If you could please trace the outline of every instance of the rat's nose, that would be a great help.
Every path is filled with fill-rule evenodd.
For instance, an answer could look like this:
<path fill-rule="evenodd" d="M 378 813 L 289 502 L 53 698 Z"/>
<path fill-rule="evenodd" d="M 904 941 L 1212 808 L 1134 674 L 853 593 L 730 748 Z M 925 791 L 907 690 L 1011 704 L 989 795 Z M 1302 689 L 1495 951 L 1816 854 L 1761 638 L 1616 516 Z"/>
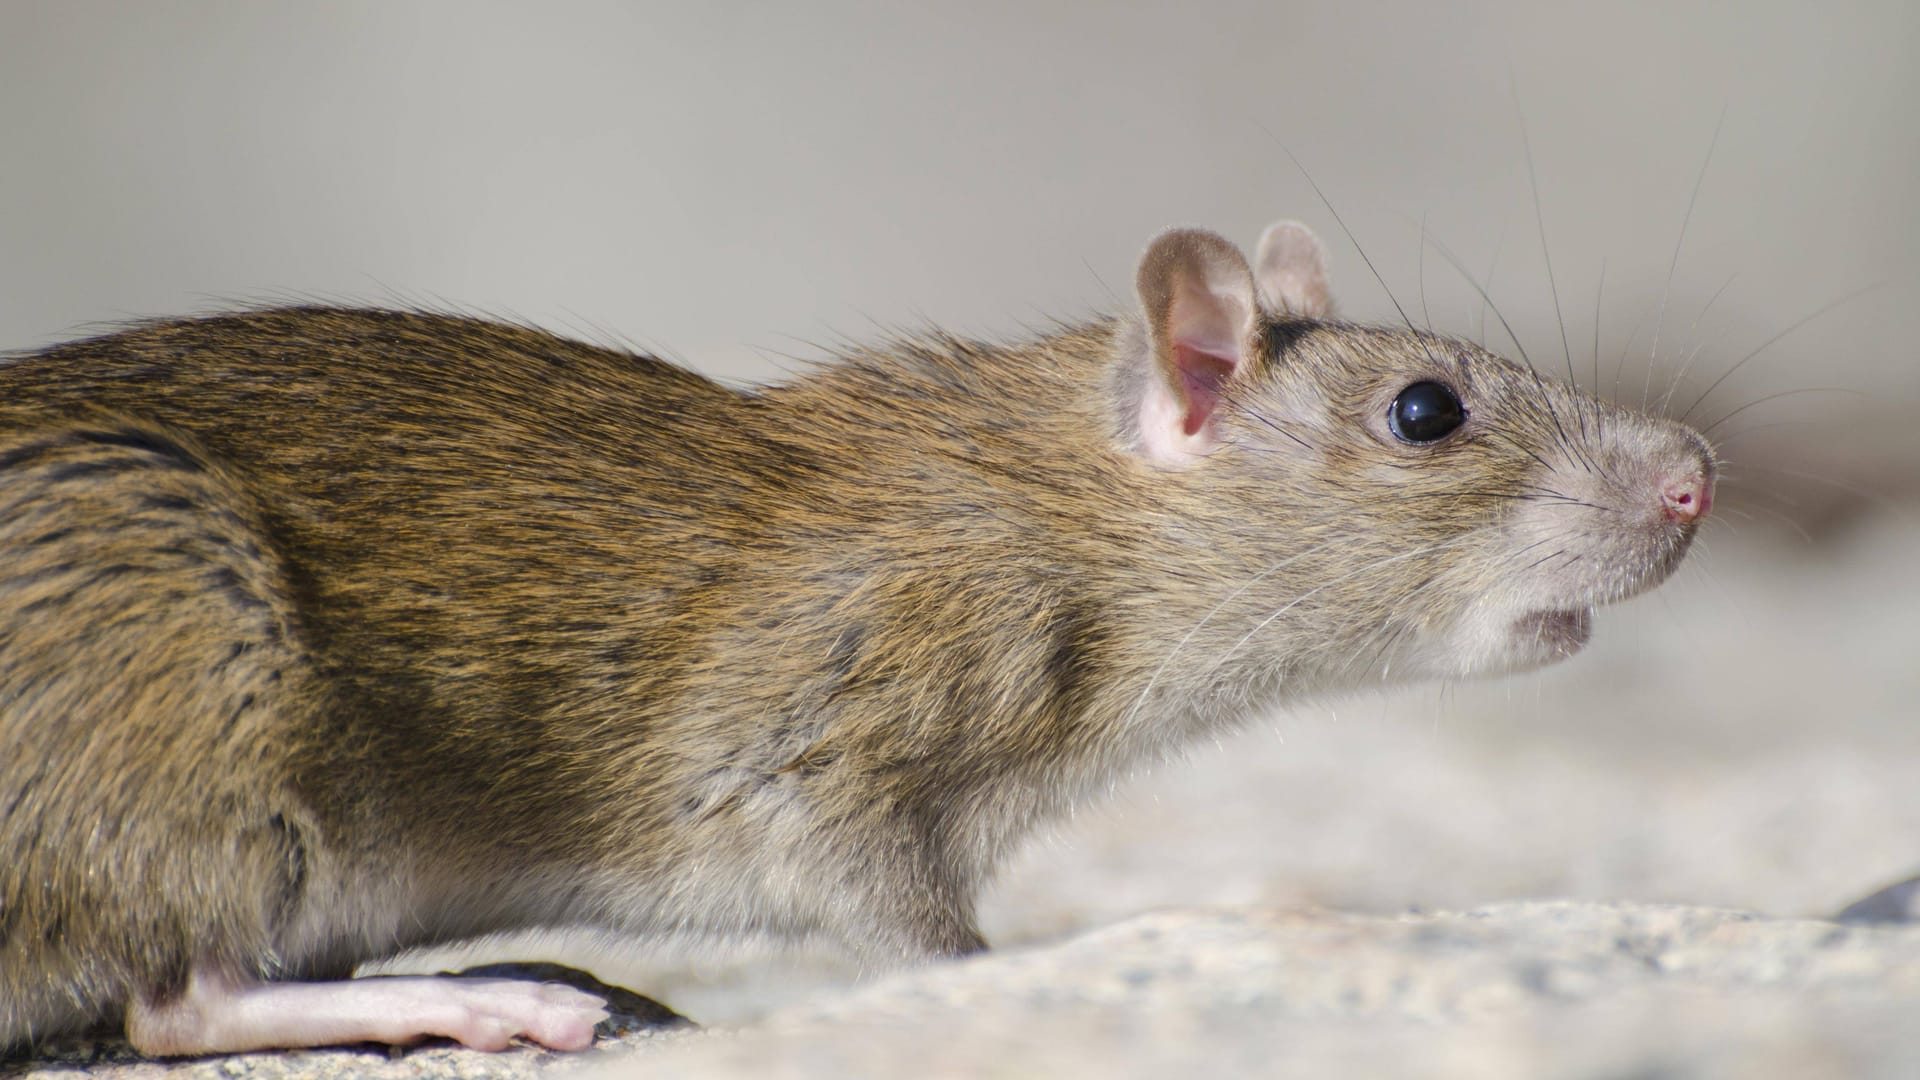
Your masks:
<path fill-rule="evenodd" d="M 1712 500 L 1712 478 L 1703 471 L 1691 471 L 1670 478 L 1660 487 L 1663 510 L 1669 519 L 1683 523 L 1691 523 L 1708 514 Z"/>

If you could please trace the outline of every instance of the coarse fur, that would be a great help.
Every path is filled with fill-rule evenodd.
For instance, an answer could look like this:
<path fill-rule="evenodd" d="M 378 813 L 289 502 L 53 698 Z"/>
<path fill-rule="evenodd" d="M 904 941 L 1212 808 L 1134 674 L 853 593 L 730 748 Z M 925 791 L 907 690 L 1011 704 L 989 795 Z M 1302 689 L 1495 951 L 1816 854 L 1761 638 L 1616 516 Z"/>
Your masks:
<path fill-rule="evenodd" d="M 660 361 L 498 323 L 423 313 L 307 307 L 161 322 L 24 356 L 0 368 L 0 1049 L 25 1045 L 179 995 L 196 969 L 244 980 L 333 979 L 399 950 L 527 927 L 593 926 L 630 934 L 824 936 L 882 956 L 948 956 L 980 949 L 972 896 L 1016 839 L 1122 769 L 1296 695 L 1395 680 L 1528 668 L 1570 654 L 1585 641 L 1589 608 L 1657 584 L 1685 552 L 1695 523 L 1661 502 L 1677 476 L 1705 499 L 1712 456 L 1693 432 L 1603 404 L 1457 339 L 1332 321 L 1316 242 L 1253 282 L 1244 262 L 1188 232 L 1156 245 L 1142 263 L 1142 311 L 1003 346 L 934 334 L 853 352 L 789 384 L 739 392 Z M 1386 420 L 1398 394 L 1421 379 L 1452 385 L 1468 413 L 1461 430 L 1429 446 L 1398 440 Z"/>

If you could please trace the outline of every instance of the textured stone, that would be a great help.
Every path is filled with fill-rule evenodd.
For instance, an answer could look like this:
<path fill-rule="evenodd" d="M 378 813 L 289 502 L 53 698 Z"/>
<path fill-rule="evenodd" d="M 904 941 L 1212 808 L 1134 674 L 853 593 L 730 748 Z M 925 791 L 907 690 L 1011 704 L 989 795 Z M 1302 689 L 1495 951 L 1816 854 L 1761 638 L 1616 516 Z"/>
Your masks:
<path fill-rule="evenodd" d="M 823 992 L 736 1029 L 699 1031 L 637 996 L 568 973 L 568 981 L 616 997 L 623 1014 L 593 1052 L 561 1056 L 529 1047 L 490 1055 L 440 1045 L 395 1052 L 353 1049 L 246 1055 L 179 1063 L 140 1062 L 117 1046 L 89 1046 L 0 1071 L 4 1075 L 205 1078 L 251 1077 L 504 1078 L 545 1074 L 714 1078 L 755 1076 L 1341 1076 L 1450 1078 L 1703 1077 L 1905 1076 L 1920 1068 L 1920 1032 L 1906 1021 L 1920 1005 L 1920 927 L 1853 925 L 1696 907 L 1555 901 L 1501 903 L 1465 912 L 1376 916 L 1263 908 L 1179 909 L 1131 918 L 1051 945 L 1010 949 Z M 546 979 L 555 972 L 529 964 L 512 973 Z"/>
<path fill-rule="evenodd" d="M 1264 910 L 1182 910 L 1142 916 L 1048 947 L 1013 951 L 899 975 L 785 1010 L 736 1032 L 659 1042 L 595 1075 L 664 1077 L 1041 1075 L 1063 1077 L 1210 1075 L 1473 1077 L 1596 1076 L 1798 1078 L 1815 1075 L 1907 1075 L 1920 1066 L 1920 1035 L 1906 1021 L 1920 1005 L 1920 930 L 1859 927 L 1691 907 L 1542 902 L 1500 904 L 1465 913 L 1377 917 Z"/>

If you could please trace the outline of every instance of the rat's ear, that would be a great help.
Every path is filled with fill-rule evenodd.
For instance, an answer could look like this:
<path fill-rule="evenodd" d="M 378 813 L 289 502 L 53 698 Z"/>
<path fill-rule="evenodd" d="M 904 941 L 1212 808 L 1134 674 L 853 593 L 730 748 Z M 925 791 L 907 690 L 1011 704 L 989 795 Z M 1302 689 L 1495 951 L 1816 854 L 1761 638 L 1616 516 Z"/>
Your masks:
<path fill-rule="evenodd" d="M 1291 220 L 1271 224 L 1261 235 L 1254 264 L 1261 301 L 1266 309 L 1275 313 L 1323 320 L 1332 316 L 1333 306 L 1328 287 L 1325 250 L 1318 238 L 1303 224 Z"/>
<path fill-rule="evenodd" d="M 1152 366 L 1135 401 L 1140 448 L 1151 461 L 1168 467 L 1187 464 L 1218 446 L 1215 416 L 1223 392 L 1236 376 L 1245 374 L 1259 323 L 1253 276 L 1241 252 L 1219 235 L 1204 230 L 1174 229 L 1157 236 L 1141 259 L 1136 282 L 1151 340 Z"/>

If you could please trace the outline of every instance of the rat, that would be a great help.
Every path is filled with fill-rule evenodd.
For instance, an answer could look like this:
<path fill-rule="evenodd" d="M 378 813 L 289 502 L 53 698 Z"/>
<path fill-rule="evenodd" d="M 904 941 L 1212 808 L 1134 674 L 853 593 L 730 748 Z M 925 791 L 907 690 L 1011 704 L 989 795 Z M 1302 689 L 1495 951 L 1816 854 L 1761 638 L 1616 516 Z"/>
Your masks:
<path fill-rule="evenodd" d="M 494 322 L 414 311 L 298 307 L 159 321 L 14 357 L 0 375 L 0 1050 L 115 1023 L 148 1055 L 446 1037 L 487 1049 L 521 1038 L 566 1050 L 590 1044 L 600 1000 L 565 987 L 425 977 L 351 978 L 355 965 L 410 949 L 529 928 L 839 941 L 878 960 L 956 957 L 982 950 L 972 897 L 1021 837 L 1142 762 L 1304 696 L 1393 682 L 1523 671 L 1572 655 L 1588 640 L 1594 608 L 1654 587 L 1679 563 L 1711 505 L 1716 460 L 1698 433 L 1588 396 L 1460 339 L 1336 317 L 1321 243 L 1301 224 L 1270 227 L 1251 261 L 1217 233 L 1181 228 L 1154 237 L 1137 267 L 1137 309 L 1003 346 L 933 332 L 854 349 L 781 385 L 733 389 L 661 360 Z"/>

